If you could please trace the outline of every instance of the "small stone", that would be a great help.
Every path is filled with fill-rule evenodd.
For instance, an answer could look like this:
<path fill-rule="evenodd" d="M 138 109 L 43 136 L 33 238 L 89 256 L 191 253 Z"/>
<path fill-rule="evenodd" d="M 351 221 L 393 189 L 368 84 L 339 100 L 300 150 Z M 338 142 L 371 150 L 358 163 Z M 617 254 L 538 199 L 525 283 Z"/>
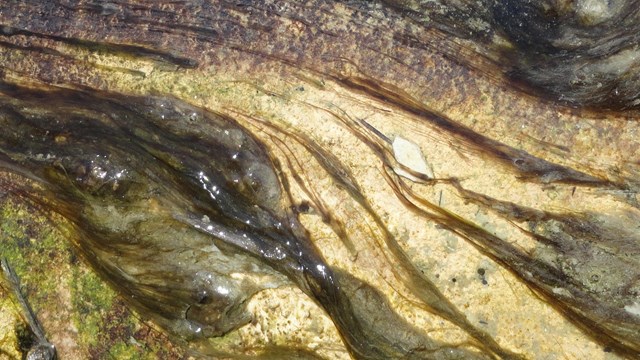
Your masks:
<path fill-rule="evenodd" d="M 423 174 L 429 178 L 434 178 L 433 172 L 425 160 L 422 152 L 418 145 L 410 141 L 399 136 L 396 136 L 392 145 L 395 159 L 402 165 L 411 170 L 417 173 Z M 414 181 L 419 180 L 408 172 L 402 169 L 393 169 L 399 175 Z"/>

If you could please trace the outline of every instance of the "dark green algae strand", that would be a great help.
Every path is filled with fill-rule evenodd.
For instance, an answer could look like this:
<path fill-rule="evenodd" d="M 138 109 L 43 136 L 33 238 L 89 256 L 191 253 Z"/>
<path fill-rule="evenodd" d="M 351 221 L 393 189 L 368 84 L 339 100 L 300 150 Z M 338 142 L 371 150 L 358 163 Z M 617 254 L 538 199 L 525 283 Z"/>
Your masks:
<path fill-rule="evenodd" d="M 4 130 L 0 135 L 0 168 L 39 182 L 45 190 L 27 189 L 34 201 L 65 216 L 76 230 L 75 245 L 93 267 L 141 313 L 182 338 L 221 336 L 250 322 L 251 315 L 244 306 L 255 292 L 292 282 L 317 301 L 334 321 L 350 353 L 357 359 L 429 358 L 434 359 L 465 358 L 493 358 L 478 351 L 434 341 L 396 315 L 382 295 L 371 286 L 326 264 L 296 219 L 286 212 L 280 181 L 265 146 L 232 119 L 200 109 L 170 97 L 138 97 L 67 90 L 32 90 L 4 84 L 0 89 L 5 94 L 0 100 L 0 124 Z M 236 273 L 251 275 L 237 278 Z"/>
<path fill-rule="evenodd" d="M 465 189 L 458 182 L 452 181 L 455 187 L 464 199 L 496 214 L 509 221 L 522 224 L 522 231 L 538 244 L 532 251 L 525 252 L 481 229 L 459 223 L 454 226 L 470 235 L 484 251 L 503 262 L 507 267 L 523 279 L 526 284 L 546 298 L 547 302 L 552 305 L 595 340 L 601 342 L 604 347 L 612 349 L 631 358 L 637 357 L 640 350 L 640 318 L 633 312 L 640 290 L 640 236 L 635 225 L 640 221 L 638 212 L 620 209 L 609 213 L 567 210 L 555 212 L 541 210 L 497 199 Z"/>
<path fill-rule="evenodd" d="M 266 206 L 273 206 L 273 199 L 278 197 L 278 187 L 274 188 L 275 174 L 263 165 L 269 162 L 254 140 L 232 122 L 213 117 L 197 121 L 194 109 L 176 101 L 147 98 L 124 102 L 125 97 L 110 100 L 70 91 L 46 94 L 17 91 L 19 99 L 7 99 L 2 105 L 2 123 L 6 131 L 0 140 L 5 168 L 40 182 L 47 189 L 43 202 L 69 219 L 78 231 L 77 246 L 91 264 L 138 308 L 165 327 L 184 336 L 218 336 L 249 322 L 250 316 L 242 305 L 252 294 L 266 287 L 277 286 L 285 281 L 283 277 L 259 261 L 199 232 L 177 218 L 188 216 L 216 219 L 228 227 L 241 228 L 248 233 L 253 228 L 266 228 L 276 222 L 270 211 L 251 204 L 251 198 Z M 191 124 L 183 135 L 160 123 L 164 119 L 168 123 L 186 118 Z M 235 272 L 269 276 L 273 281 L 259 284 L 250 280 L 251 276 L 238 280 L 231 275 Z M 214 143 L 202 135 L 205 130 L 222 139 Z M 269 184 L 270 192 L 255 193 L 263 183 Z M 166 109 L 160 114 L 154 114 L 154 108 Z M 201 184 L 201 177 L 208 177 L 209 183 Z"/>

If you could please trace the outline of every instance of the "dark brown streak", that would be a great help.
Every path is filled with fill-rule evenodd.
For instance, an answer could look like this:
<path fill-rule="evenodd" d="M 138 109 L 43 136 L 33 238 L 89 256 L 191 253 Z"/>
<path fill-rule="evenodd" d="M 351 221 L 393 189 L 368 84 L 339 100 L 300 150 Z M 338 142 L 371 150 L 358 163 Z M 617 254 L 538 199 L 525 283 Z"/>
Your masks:
<path fill-rule="evenodd" d="M 19 35 L 29 36 L 56 41 L 70 45 L 85 48 L 92 51 L 102 50 L 116 54 L 145 58 L 149 58 L 166 62 L 186 68 L 194 68 L 198 66 L 197 62 L 191 59 L 174 55 L 170 53 L 165 52 L 137 45 L 119 44 L 94 41 L 85 39 L 71 38 L 47 34 L 33 32 L 28 30 L 11 28 L 0 24 L 1 34 L 8 37 Z M 47 54 L 55 50 L 45 51 L 42 49 L 43 53 Z"/>
<path fill-rule="evenodd" d="M 386 179 L 397 196 L 408 209 L 437 223 L 466 240 L 484 254 L 500 264 L 520 279 L 532 290 L 593 339 L 605 346 L 611 347 L 618 353 L 625 356 L 637 356 L 640 350 L 637 344 L 614 333 L 599 320 L 590 318 L 584 309 L 590 309 L 594 314 L 599 313 L 603 304 L 581 289 L 581 285 L 552 267 L 528 256 L 513 246 L 483 229 L 448 211 L 435 205 L 424 199 L 415 195 L 400 178 L 387 173 Z M 569 297 L 554 293 L 550 290 L 555 287 L 560 287 L 568 290 L 573 295 Z M 415 204 L 409 197 L 426 207 L 433 212 L 428 212 Z"/>
<path fill-rule="evenodd" d="M 371 205 L 365 198 L 357 182 L 343 164 L 339 160 L 320 147 L 311 139 L 301 134 L 285 132 L 286 136 L 290 136 L 307 150 L 333 179 L 371 216 L 378 227 L 383 233 L 384 243 L 396 261 L 394 262 L 385 253 L 385 257 L 391 264 L 400 264 L 400 267 L 392 266 L 393 271 L 423 303 L 418 305 L 425 310 L 442 317 L 461 327 L 477 341 L 475 345 L 501 357 L 505 359 L 521 359 L 521 356 L 502 349 L 490 336 L 474 327 L 446 298 L 431 281 L 424 277 L 411 261 L 392 234 L 388 230 L 383 221 L 373 209 Z M 346 120 L 338 114 L 330 110 L 317 107 L 311 104 L 303 103 L 306 105 L 327 112 L 344 124 L 347 129 L 361 140 L 382 158 L 386 158 L 384 146 L 375 142 L 381 139 L 370 139 L 365 132 L 356 129 L 361 125 Z M 344 233 L 341 228 L 338 228 L 337 234 L 353 254 L 355 247 L 351 248 L 349 239 L 343 237 Z M 250 118 L 280 133 L 285 131 L 278 127 L 250 116 Z M 303 189 L 307 188 L 302 181 L 299 176 L 293 176 Z M 287 156 L 287 161 L 292 169 L 290 161 Z"/>
<path fill-rule="evenodd" d="M 516 171 L 523 180 L 545 183 L 560 183 L 608 188 L 609 187 L 625 188 L 624 185 L 614 183 L 610 181 L 597 178 L 590 175 L 537 158 L 523 151 L 509 146 L 477 133 L 470 129 L 426 108 L 399 89 L 390 90 L 379 84 L 367 79 L 361 78 L 348 77 L 336 79 L 352 90 L 362 93 L 395 106 L 412 114 L 416 115 L 434 125 L 438 128 L 464 140 L 468 144 L 497 160 L 504 165 Z"/>
<path fill-rule="evenodd" d="M 356 256 L 357 252 L 354 244 L 348 235 L 343 223 L 332 216 L 326 205 L 318 195 L 317 192 L 308 186 L 309 181 L 302 178 L 306 177 L 304 171 L 296 171 L 296 169 L 304 169 L 303 165 L 291 149 L 289 145 L 282 140 L 279 136 L 270 136 L 270 138 L 278 147 L 283 153 L 287 153 L 291 156 L 285 156 L 288 168 L 291 169 L 291 174 L 301 188 L 311 199 L 316 210 L 320 212 L 323 222 L 329 225 L 338 236 L 352 256 Z M 343 181 L 344 177 L 335 177 L 336 172 L 329 169 L 335 168 L 335 162 L 328 161 L 321 151 L 313 141 L 304 135 L 284 130 L 272 124 L 259 119 L 254 116 L 243 114 L 247 117 L 261 126 L 272 130 L 278 135 L 293 139 L 296 143 L 302 146 L 313 155 L 323 168 L 341 185 L 349 191 L 354 186 L 355 180 L 349 181 Z M 286 193 L 289 195 L 290 203 L 294 202 L 287 185 Z M 294 165 L 291 158 L 295 161 Z M 344 171 L 338 171 L 344 174 Z"/>
<path fill-rule="evenodd" d="M 307 148 L 333 178 L 340 183 L 352 184 L 356 186 L 346 186 L 350 195 L 374 220 L 376 224 L 383 233 L 384 243 L 396 260 L 396 264 L 400 264 L 402 271 L 392 266 L 395 274 L 407 284 L 412 293 L 425 303 L 421 307 L 458 325 L 479 342 L 478 345 L 505 359 L 520 359 L 521 356 L 502 349 L 490 336 L 469 323 L 465 316 L 456 309 L 437 288 L 432 282 L 423 275 L 411 260 L 385 225 L 383 221 L 375 211 L 359 189 L 356 181 L 349 176 L 347 181 L 342 174 L 350 175 L 349 173 L 339 160 L 332 157 L 332 164 L 328 165 L 319 159 L 327 159 L 326 152 L 318 147 L 314 148 Z M 369 147 L 382 161 L 389 169 L 389 154 L 384 145 L 379 143 L 381 139 L 372 139 L 364 132 L 358 129 L 361 125 L 357 122 L 345 120 L 342 116 L 330 110 L 317 108 L 329 113 L 343 123 L 347 129 Z M 343 171 L 335 172 L 335 168 L 344 169 Z M 386 172 L 382 174 L 386 176 Z"/>

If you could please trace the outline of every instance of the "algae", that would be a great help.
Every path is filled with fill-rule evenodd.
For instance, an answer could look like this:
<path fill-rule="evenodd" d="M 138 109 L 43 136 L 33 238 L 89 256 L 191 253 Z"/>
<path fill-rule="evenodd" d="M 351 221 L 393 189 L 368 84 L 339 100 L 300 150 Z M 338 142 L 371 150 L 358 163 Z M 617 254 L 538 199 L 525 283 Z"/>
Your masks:
<path fill-rule="evenodd" d="M 71 358 L 186 357 L 289 358 L 527 358 L 600 359 L 638 356 L 637 275 L 638 144 L 636 104 L 634 64 L 612 78 L 616 51 L 633 42 L 638 12 L 630 12 L 623 22 L 597 25 L 571 22 L 571 4 L 446 1 L 320 2 L 174 2 L 167 4 L 127 1 L 106 5 L 49 1 L 0 4 L 2 133 L 2 249 L 15 265 L 48 336 Z M 392 169 L 403 168 L 386 140 L 399 135 L 416 144 L 438 177 L 425 177 L 406 168 L 412 182 L 398 177 Z M 580 37 L 593 31 L 613 32 L 615 36 L 589 39 L 575 49 L 556 36 L 561 28 Z M 531 14 L 529 29 L 547 25 L 556 30 L 522 32 L 513 26 L 522 14 Z M 574 80 L 586 70 L 597 69 L 600 75 Z M 478 266 L 492 271 L 478 280 Z M 593 57 L 589 45 L 605 52 Z M 229 151 L 240 142 L 244 151 Z M 226 189 L 217 203 L 218 187 Z M 568 23 L 554 23 L 561 14 Z"/>

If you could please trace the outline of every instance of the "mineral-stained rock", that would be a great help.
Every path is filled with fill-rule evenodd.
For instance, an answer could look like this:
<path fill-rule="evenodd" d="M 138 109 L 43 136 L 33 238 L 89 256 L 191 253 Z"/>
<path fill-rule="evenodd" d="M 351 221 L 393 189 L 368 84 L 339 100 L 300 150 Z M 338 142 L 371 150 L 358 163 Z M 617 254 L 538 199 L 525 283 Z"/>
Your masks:
<path fill-rule="evenodd" d="M 531 359 L 634 358 L 640 355 L 640 269 L 638 105 L 637 1 L 528 2 L 494 1 L 130 1 L 48 1 L 3 2 L 0 6 L 0 144 L 1 253 L 15 268 L 46 334 L 63 358 L 180 358 Z M 0 314 L 8 325 L 0 349 L 11 357 L 28 350 L 30 336 L 9 301 L 3 301 Z M 412 163 L 394 145 L 394 138 L 411 145 Z"/>

